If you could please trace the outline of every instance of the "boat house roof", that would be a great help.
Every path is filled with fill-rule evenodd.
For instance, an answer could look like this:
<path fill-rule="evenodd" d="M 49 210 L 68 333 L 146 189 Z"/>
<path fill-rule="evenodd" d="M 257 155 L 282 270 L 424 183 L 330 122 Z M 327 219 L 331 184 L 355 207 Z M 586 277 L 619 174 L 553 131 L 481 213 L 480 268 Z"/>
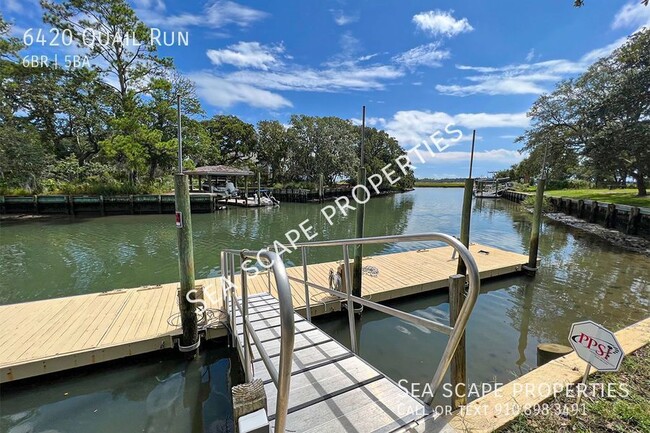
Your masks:
<path fill-rule="evenodd" d="M 222 165 L 216 165 L 212 166 L 204 166 L 198 167 L 193 170 L 188 170 L 184 171 L 184 174 L 195 176 L 199 175 L 216 176 L 251 176 L 255 173 L 247 169 L 242 169 L 230 166 Z"/>

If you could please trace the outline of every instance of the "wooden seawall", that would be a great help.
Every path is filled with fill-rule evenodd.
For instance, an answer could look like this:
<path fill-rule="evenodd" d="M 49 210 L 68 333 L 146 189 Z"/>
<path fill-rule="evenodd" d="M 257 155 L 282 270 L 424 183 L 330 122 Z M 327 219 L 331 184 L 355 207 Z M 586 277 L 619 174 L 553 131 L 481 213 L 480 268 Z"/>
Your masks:
<path fill-rule="evenodd" d="M 576 199 L 565 197 L 548 197 L 549 202 L 554 211 L 564 213 L 587 221 L 591 223 L 597 223 L 602 225 L 607 228 L 615 229 L 626 234 L 646 236 L 646 238 L 650 237 L 650 208 L 638 207 L 626 205 L 608 203 L 585 199 Z M 535 197 L 532 194 L 514 191 L 505 191 L 502 197 L 515 202 L 520 203 L 529 197 Z"/>
<path fill-rule="evenodd" d="M 48 214 L 79 215 L 100 215 L 157 214 L 169 214 L 175 212 L 175 198 L 173 194 L 162 194 L 160 195 L 128 195 L 106 196 L 56 195 L 12 196 L 0 196 L 0 214 L 31 214 L 35 215 Z M 221 209 L 215 194 L 191 194 L 192 213 L 201 213 L 214 212 Z"/>
<path fill-rule="evenodd" d="M 0 383 L 12 381 L 173 347 L 176 339 L 181 332 L 177 297 L 178 283 L 166 284 L 0 306 Z M 383 301 L 447 287 L 449 276 L 456 273 L 456 260 L 451 259 L 451 246 L 426 250 L 402 252 L 364 258 L 364 266 L 371 266 L 377 271 L 374 276 L 364 275 L 363 295 L 375 301 Z M 469 247 L 477 261 L 482 279 L 519 272 L 527 260 L 526 256 L 476 244 Z M 196 281 L 202 286 L 209 314 L 203 325 L 202 337 L 208 339 L 225 336 L 227 331 L 224 325 L 220 281 L 216 278 Z M 341 309 L 340 302 L 317 290 L 311 290 L 310 297 L 312 315 L 326 314 Z M 300 281 L 303 271 L 301 266 L 287 269 L 289 276 L 297 279 L 291 281 L 294 309 L 304 315 L 306 306 L 304 284 Z M 308 265 L 309 280 L 328 287 L 329 268 L 336 268 L 336 262 Z M 268 277 L 264 274 L 248 279 L 249 293 L 268 293 Z M 276 295 L 272 277 L 271 294 Z"/>

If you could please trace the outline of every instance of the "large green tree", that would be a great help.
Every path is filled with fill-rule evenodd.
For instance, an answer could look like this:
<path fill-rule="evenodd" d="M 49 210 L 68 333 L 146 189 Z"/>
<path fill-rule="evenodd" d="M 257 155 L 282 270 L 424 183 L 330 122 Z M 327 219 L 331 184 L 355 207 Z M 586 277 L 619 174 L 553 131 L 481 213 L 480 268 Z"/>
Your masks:
<path fill-rule="evenodd" d="M 531 118 L 531 126 L 518 141 L 524 144 L 524 148 L 530 155 L 520 166 L 529 168 L 540 167 L 545 158 L 550 177 L 554 179 L 585 178 L 597 183 L 624 183 L 628 176 L 634 178 L 640 197 L 648 194 L 646 185 L 650 167 L 650 27 L 632 35 L 624 45 L 591 66 L 578 78 L 561 82 L 553 92 L 541 96 L 533 105 L 528 114 Z"/>
<path fill-rule="evenodd" d="M 356 132 L 350 121 L 335 117 L 317 117 L 301 115 L 292 115 L 288 131 L 289 149 L 291 162 L 288 169 L 288 174 L 291 178 L 309 181 L 316 181 L 321 173 L 328 184 L 333 184 L 340 178 L 350 179 L 355 177 L 359 162 L 359 158 L 357 150 L 360 137 Z"/>
<path fill-rule="evenodd" d="M 208 163 L 216 163 L 228 165 L 241 165 L 250 162 L 255 156 L 258 150 L 258 144 L 257 137 L 254 126 L 241 120 L 237 117 L 232 115 L 217 115 L 202 123 L 207 132 L 210 139 L 212 153 L 209 157 Z"/>
<path fill-rule="evenodd" d="M 45 12 L 44 21 L 63 31 L 69 31 L 75 41 L 94 61 L 94 67 L 117 82 L 116 89 L 119 95 L 119 110 L 118 115 L 129 114 L 133 108 L 135 95 L 149 92 L 152 85 L 152 78 L 163 76 L 172 65 L 171 59 L 157 56 L 157 47 L 151 41 L 150 30 L 137 16 L 126 0 L 66 0 L 59 2 L 48 0 L 41 0 L 41 5 Z"/>
<path fill-rule="evenodd" d="M 270 175 L 270 181 L 275 182 L 282 181 L 286 174 L 289 152 L 289 143 L 286 128 L 278 120 L 264 120 L 257 123 L 258 145 L 258 151 L 257 158 L 260 165 L 268 168 Z"/>

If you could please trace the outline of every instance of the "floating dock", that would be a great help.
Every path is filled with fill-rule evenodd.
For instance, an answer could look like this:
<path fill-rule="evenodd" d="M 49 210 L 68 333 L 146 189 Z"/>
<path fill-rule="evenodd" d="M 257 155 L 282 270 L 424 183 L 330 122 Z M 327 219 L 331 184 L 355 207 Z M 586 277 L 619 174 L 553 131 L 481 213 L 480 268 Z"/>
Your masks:
<path fill-rule="evenodd" d="M 174 341 L 181 333 L 178 303 L 178 283 L 166 284 L 0 306 L 0 383 L 22 379 L 174 347 Z M 383 301 L 448 287 L 448 277 L 456 273 L 457 259 L 453 259 L 451 246 L 425 250 L 402 252 L 364 258 L 364 266 L 372 266 L 375 270 L 369 275 L 364 275 L 362 295 L 375 301 Z M 481 279 L 519 272 L 527 261 L 526 256 L 483 245 L 473 244 L 470 249 L 479 267 Z M 222 294 L 219 278 L 197 280 L 197 285 L 203 286 L 204 298 L 210 313 L 203 327 L 204 338 L 210 339 L 227 335 L 222 308 Z M 294 308 L 298 314 L 305 314 L 306 305 L 302 266 L 286 269 L 291 281 Z M 341 302 L 318 290 L 310 290 L 310 308 L 313 316 L 340 310 Z M 328 287 L 329 268 L 336 270 L 337 262 L 307 265 L 309 281 Z M 262 274 L 247 279 L 250 295 L 268 293 L 267 282 L 271 280 L 271 295 L 277 295 L 273 279 Z"/>

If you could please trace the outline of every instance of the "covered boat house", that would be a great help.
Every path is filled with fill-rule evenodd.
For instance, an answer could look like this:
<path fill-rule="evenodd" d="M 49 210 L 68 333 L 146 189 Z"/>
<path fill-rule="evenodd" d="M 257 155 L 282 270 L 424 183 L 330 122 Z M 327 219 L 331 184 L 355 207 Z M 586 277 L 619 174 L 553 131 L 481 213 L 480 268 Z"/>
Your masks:
<path fill-rule="evenodd" d="M 214 166 L 202 166 L 192 170 L 187 170 L 183 173 L 189 176 L 189 182 L 190 192 L 207 192 L 221 194 L 225 196 L 230 195 L 226 188 L 231 181 L 235 191 L 237 188 L 237 182 L 239 178 L 243 177 L 247 186 L 248 177 L 255 175 L 252 171 L 224 165 L 216 165 Z"/>

